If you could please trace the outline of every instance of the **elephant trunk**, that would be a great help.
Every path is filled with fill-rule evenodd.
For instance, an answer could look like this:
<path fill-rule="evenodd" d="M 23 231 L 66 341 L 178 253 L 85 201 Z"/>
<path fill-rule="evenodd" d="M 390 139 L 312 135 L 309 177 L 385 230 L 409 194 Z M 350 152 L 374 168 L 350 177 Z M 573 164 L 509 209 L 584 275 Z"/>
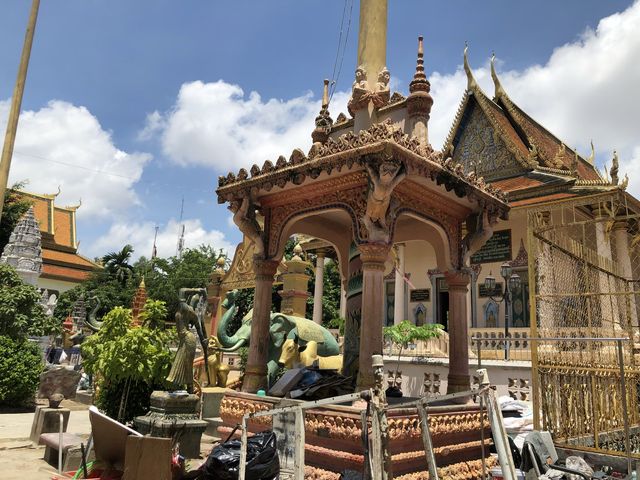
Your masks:
<path fill-rule="evenodd" d="M 246 343 L 246 339 L 241 338 L 233 345 L 229 347 L 220 347 L 216 349 L 222 352 L 231 353 L 236 351 L 240 348 L 244 346 Z"/>
<path fill-rule="evenodd" d="M 225 351 L 230 348 L 235 350 L 228 350 L 230 351 L 234 351 L 241 347 L 241 343 L 245 343 L 245 339 L 240 338 L 236 335 L 230 336 L 227 333 L 227 325 L 234 317 L 238 309 L 238 306 L 233 305 L 224 313 L 218 325 L 217 332 L 217 337 L 222 347 L 220 350 Z"/>

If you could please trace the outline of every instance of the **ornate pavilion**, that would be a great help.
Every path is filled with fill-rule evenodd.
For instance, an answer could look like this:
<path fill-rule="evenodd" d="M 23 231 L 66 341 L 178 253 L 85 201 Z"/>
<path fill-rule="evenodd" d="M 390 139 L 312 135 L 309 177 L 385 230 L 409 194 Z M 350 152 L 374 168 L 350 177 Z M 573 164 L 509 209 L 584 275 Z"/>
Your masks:
<path fill-rule="evenodd" d="M 486 183 L 475 171 L 467 171 L 448 155 L 433 150 L 428 139 L 428 121 L 433 100 L 430 95 L 430 85 L 424 72 L 422 38 L 419 39 L 417 65 L 408 98 L 390 94 L 386 64 L 386 27 L 380 32 L 380 23 L 370 20 L 382 14 L 374 8 L 362 10 L 358 64 L 349 107 L 353 120 L 340 115 L 335 125 L 329 115 L 326 81 L 322 108 L 312 136 L 315 143 L 307 154 L 296 148 L 291 155 L 220 178 L 217 191 L 219 203 L 228 203 L 238 227 L 254 246 L 255 295 L 250 348 L 243 389 L 252 393 L 265 386 L 268 333 L 272 283 L 288 238 L 294 234 L 310 235 L 327 241 L 336 251 L 344 278 L 361 285 L 348 301 L 344 351 L 344 372 L 357 377 L 359 389 L 373 385 L 371 355 L 382 353 L 384 264 L 390 261 L 393 242 L 421 240 L 434 247 L 438 268 L 446 275 L 450 298 L 450 365 L 448 383 L 449 392 L 469 389 L 467 332 L 469 271 L 470 258 L 491 237 L 494 225 L 508 218 L 509 207 L 501 191 Z"/>

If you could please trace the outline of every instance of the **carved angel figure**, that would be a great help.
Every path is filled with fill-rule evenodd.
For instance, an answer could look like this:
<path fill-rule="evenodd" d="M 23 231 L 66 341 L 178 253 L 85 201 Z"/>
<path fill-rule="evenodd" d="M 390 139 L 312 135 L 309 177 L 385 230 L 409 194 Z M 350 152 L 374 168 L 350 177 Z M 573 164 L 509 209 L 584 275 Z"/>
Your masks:
<path fill-rule="evenodd" d="M 470 265 L 471 256 L 479 250 L 493 234 L 493 225 L 496 223 L 491 218 L 487 209 L 484 209 L 482 213 L 478 216 L 476 230 L 468 233 L 463 240 L 463 267 L 469 267 Z"/>
<path fill-rule="evenodd" d="M 390 73 L 386 67 L 382 67 L 384 68 L 379 72 L 378 76 L 378 80 L 376 86 L 375 94 L 373 97 L 374 104 L 378 107 L 380 107 L 389 103 L 390 95 L 390 88 L 389 84 L 390 80 Z"/>
<path fill-rule="evenodd" d="M 255 206 L 249 197 L 249 195 L 243 197 L 242 202 L 238 201 L 232 202 L 229 208 L 234 214 L 233 216 L 233 220 L 241 232 L 255 244 L 256 248 L 256 253 L 260 255 L 264 255 L 264 243 L 262 238 L 260 226 L 255 218 Z"/>
<path fill-rule="evenodd" d="M 398 162 L 386 161 L 380 164 L 378 171 L 368 164 L 366 166 L 371 183 L 368 195 L 366 211 L 364 220 L 370 230 L 370 226 L 379 228 L 388 233 L 387 214 L 391 199 L 392 190 L 406 177 L 406 172 L 400 172 L 402 164 Z"/>

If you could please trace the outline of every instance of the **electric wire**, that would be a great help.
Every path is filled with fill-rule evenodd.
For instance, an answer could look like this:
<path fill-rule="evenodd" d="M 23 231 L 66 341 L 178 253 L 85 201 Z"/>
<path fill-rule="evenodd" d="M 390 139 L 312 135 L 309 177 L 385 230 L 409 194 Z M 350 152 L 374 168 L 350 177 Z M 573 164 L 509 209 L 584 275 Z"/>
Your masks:
<path fill-rule="evenodd" d="M 337 87 L 341 72 L 345 53 L 348 42 L 351 24 L 354 0 L 345 0 L 343 12 L 343 17 L 341 23 L 338 44 L 338 48 L 336 54 L 336 62 L 334 62 L 334 71 L 332 74 L 332 79 L 330 89 L 331 89 L 330 94 L 329 101 L 331 101 Z M 342 42 L 344 19 L 345 11 L 346 13 L 347 3 L 349 3 L 349 14 L 347 24 L 346 34 L 344 36 L 344 42 Z M 335 65 L 337 62 L 338 56 L 340 56 L 340 60 L 337 72 L 335 74 Z M 340 54 L 340 49 L 343 52 Z"/>

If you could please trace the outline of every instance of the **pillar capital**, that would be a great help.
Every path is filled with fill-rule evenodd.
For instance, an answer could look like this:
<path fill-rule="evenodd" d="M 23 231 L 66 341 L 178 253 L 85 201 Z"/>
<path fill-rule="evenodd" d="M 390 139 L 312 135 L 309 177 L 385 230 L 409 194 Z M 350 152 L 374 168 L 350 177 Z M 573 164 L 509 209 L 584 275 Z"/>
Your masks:
<path fill-rule="evenodd" d="M 466 290 L 471 281 L 471 277 L 470 273 L 462 270 L 452 270 L 445 272 L 445 278 L 449 289 L 462 289 Z"/>
<path fill-rule="evenodd" d="M 616 221 L 613 225 L 613 230 L 615 231 L 620 230 L 627 231 L 628 229 L 628 224 L 626 220 L 622 220 L 620 221 Z"/>
<path fill-rule="evenodd" d="M 363 265 L 363 269 L 369 269 L 384 270 L 384 264 L 388 258 L 391 246 L 385 243 L 368 243 L 357 245 L 360 252 L 360 257 Z"/>
<path fill-rule="evenodd" d="M 256 277 L 256 280 L 273 280 L 273 277 L 276 273 L 278 267 L 280 263 L 278 260 L 270 259 L 263 259 L 258 257 L 254 257 L 253 262 L 253 266 Z"/>

